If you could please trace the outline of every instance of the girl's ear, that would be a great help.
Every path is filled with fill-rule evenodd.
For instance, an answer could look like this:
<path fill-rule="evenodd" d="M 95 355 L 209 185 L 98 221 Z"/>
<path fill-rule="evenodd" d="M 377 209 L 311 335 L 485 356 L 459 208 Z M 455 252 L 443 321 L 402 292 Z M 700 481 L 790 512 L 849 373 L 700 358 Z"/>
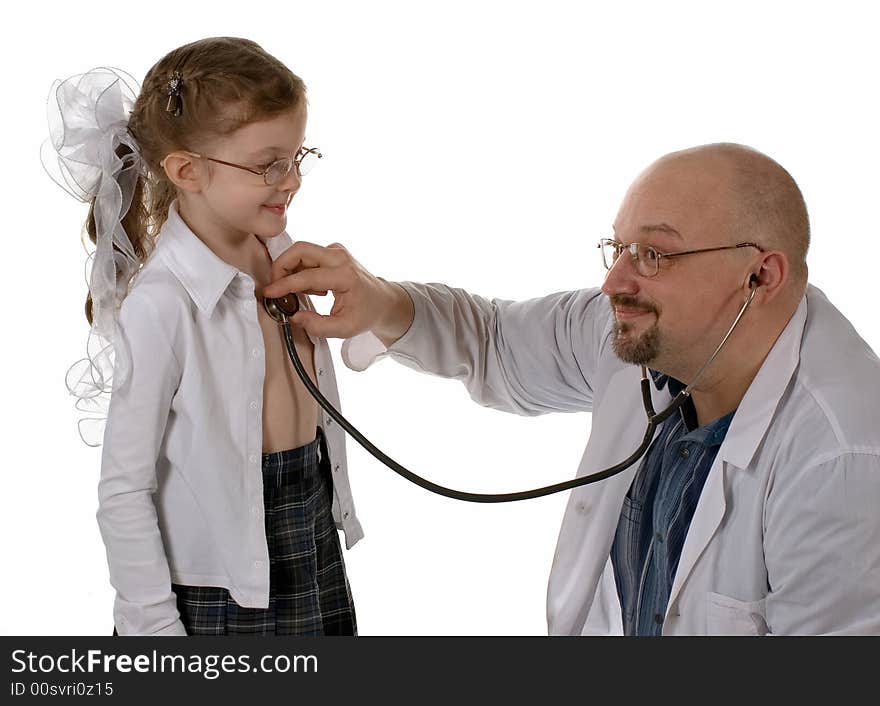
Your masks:
<path fill-rule="evenodd" d="M 198 162 L 198 157 L 192 153 L 181 151 L 176 151 L 169 154 L 162 160 L 161 165 L 170 181 L 178 188 L 193 193 L 198 193 L 205 187 L 207 177 L 202 163 Z"/>

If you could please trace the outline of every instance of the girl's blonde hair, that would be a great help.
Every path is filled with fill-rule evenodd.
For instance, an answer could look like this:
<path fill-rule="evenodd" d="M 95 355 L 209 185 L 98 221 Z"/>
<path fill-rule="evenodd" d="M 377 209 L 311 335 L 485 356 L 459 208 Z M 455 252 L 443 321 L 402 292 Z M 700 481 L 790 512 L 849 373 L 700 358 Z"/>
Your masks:
<path fill-rule="evenodd" d="M 306 90 L 303 81 L 278 60 L 253 41 L 231 37 L 205 38 L 175 49 L 158 61 L 147 73 L 129 118 L 129 131 L 139 145 L 146 172 L 138 177 L 130 208 L 122 220 L 122 225 L 140 262 L 144 262 L 154 247 L 158 234 L 168 215 L 169 206 L 176 196 L 176 190 L 165 174 L 160 163 L 169 152 L 182 149 L 197 149 L 206 141 L 226 135 L 249 123 L 264 120 L 297 108 L 304 103 Z M 182 113 L 168 112 L 170 80 L 176 71 L 181 76 L 180 97 Z M 92 243 L 97 243 L 93 200 L 86 224 L 86 231 Z M 86 318 L 92 323 L 91 296 L 86 299 Z M 116 154 L 123 159 L 131 150 L 122 144 Z"/>

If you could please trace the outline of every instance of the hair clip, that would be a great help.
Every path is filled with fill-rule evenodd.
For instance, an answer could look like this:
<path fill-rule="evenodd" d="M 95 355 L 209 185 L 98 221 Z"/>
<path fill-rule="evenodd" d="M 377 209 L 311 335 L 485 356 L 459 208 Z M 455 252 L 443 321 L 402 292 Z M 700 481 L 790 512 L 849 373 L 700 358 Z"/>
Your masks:
<path fill-rule="evenodd" d="M 167 88 L 168 102 L 166 106 L 166 112 L 171 113 L 176 117 L 181 116 L 183 112 L 182 87 L 183 80 L 179 71 L 174 71 L 169 79 Z"/>

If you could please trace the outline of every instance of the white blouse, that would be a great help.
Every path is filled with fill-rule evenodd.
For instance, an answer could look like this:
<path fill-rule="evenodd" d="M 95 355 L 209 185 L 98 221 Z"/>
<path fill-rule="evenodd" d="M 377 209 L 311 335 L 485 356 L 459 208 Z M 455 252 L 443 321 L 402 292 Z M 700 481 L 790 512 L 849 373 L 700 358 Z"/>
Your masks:
<path fill-rule="evenodd" d="M 106 547 L 112 584 L 117 592 L 114 609 L 115 625 L 120 635 L 185 634 L 170 583 L 226 587 L 237 604 L 247 607 L 267 608 L 269 592 L 269 560 L 264 526 L 262 475 L 262 398 L 265 370 L 265 354 L 252 278 L 216 256 L 182 221 L 173 203 L 155 249 L 141 270 L 119 313 L 120 345 L 126 345 L 132 358 L 130 379 L 112 393 L 104 437 L 97 518 Z M 347 472 L 344 432 L 322 410 L 319 419 L 326 436 L 333 469 L 333 518 L 351 548 L 363 535 L 354 507 Z M 312 338 L 318 389 L 338 408 L 339 400 L 332 360 L 326 340 Z M 264 241 L 273 260 L 293 243 L 286 232 Z M 307 296 L 300 296 L 300 305 L 314 310 Z"/>

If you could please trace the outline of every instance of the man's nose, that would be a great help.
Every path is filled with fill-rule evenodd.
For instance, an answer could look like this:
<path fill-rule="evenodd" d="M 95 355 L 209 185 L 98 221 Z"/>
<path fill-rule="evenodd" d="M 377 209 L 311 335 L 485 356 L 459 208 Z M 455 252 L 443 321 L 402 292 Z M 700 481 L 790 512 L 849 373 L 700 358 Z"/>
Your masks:
<path fill-rule="evenodd" d="M 635 269 L 635 266 L 628 251 L 623 251 L 607 273 L 601 289 L 608 296 L 623 294 L 636 295 L 639 290 L 639 276 Z"/>

